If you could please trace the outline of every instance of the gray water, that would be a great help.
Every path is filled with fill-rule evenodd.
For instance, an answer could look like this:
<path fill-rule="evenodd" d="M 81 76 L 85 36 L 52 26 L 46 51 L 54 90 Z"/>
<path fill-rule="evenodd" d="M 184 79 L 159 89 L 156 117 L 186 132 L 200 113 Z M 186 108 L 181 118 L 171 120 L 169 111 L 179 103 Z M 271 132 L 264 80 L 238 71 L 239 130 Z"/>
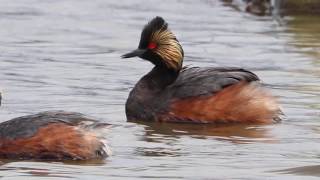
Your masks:
<path fill-rule="evenodd" d="M 107 137 L 114 154 L 105 161 L 76 163 L 68 162 L 39 162 L 23 161 L 18 162 L 4 161 L 0 167 L 0 178 L 5 179 L 141 179 L 145 178 L 168 179 L 319 179 L 320 172 L 320 33 L 319 17 L 286 17 L 279 22 L 270 17 L 257 17 L 242 12 L 231 6 L 227 6 L 216 0 L 155 0 L 151 1 L 143 0 L 130 1 L 100 0 L 83 1 L 75 0 L 0 0 L 0 86 L 3 96 L 0 119 L 4 121 L 14 117 L 50 110 L 63 110 L 80 112 L 115 125 Z M 137 47 L 141 30 L 145 23 L 156 15 L 163 16 L 169 23 L 171 28 L 183 45 L 185 52 L 185 65 L 202 66 L 237 66 L 246 68 L 258 74 L 266 85 L 279 99 L 287 118 L 280 124 L 260 126 L 255 125 L 215 127 L 196 125 L 161 124 L 153 123 L 139 124 L 126 122 L 124 111 L 124 104 L 130 90 L 141 76 L 148 72 L 153 66 L 147 62 L 137 59 L 120 59 L 120 55 Z"/>

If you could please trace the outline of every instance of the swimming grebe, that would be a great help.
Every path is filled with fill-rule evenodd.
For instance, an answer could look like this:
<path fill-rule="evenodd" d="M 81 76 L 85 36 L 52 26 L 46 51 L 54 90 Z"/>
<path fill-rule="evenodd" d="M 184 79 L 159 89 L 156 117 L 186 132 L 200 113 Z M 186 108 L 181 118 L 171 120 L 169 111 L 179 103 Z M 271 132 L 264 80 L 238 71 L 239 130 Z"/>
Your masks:
<path fill-rule="evenodd" d="M 101 159 L 106 157 L 111 153 L 104 139 L 97 132 L 102 133 L 110 125 L 106 123 L 100 123 L 92 119 L 86 117 L 82 114 L 78 113 L 61 111 L 47 111 L 32 115 L 24 116 L 0 123 L 0 159 L 26 159 L 49 160 L 78 160 Z M 1 93 L 0 95 L 0 104 L 1 102 Z"/>
<path fill-rule="evenodd" d="M 155 17 L 143 29 L 138 49 L 123 55 L 122 58 L 129 58 L 137 56 L 152 63 L 156 66 L 138 82 L 130 93 L 126 103 L 126 113 L 128 121 L 141 120 L 153 121 L 176 122 L 217 123 L 269 123 L 279 121 L 279 117 L 280 109 L 274 97 L 264 90 L 259 83 L 259 78 L 253 73 L 247 70 L 239 68 L 216 68 L 182 67 L 184 55 L 182 47 L 174 34 L 168 29 L 168 25 L 162 17 Z"/>

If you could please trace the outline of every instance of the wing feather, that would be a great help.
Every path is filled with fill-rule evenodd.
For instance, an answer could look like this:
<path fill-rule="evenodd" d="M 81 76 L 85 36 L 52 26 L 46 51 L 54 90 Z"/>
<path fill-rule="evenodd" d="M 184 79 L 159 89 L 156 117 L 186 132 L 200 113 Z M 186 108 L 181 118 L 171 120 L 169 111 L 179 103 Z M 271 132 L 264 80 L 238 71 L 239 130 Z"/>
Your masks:
<path fill-rule="evenodd" d="M 253 73 L 245 69 L 228 67 L 229 68 L 207 68 L 194 67 L 190 68 L 185 68 L 181 71 L 179 76 L 175 82 L 171 85 L 166 88 L 166 93 L 170 94 L 174 98 L 184 98 L 196 96 L 207 95 L 211 95 L 216 93 L 229 86 L 236 84 L 240 82 L 246 82 L 259 81 L 259 78 Z"/>

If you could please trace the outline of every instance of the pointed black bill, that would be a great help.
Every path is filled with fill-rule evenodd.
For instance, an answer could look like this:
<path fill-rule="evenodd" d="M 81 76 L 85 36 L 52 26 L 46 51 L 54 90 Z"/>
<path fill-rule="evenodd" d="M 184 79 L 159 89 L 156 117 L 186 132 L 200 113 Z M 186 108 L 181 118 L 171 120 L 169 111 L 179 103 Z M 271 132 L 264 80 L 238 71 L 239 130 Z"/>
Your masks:
<path fill-rule="evenodd" d="M 138 56 L 138 57 L 142 55 L 144 53 L 145 53 L 146 50 L 142 49 L 137 49 L 133 51 L 125 54 L 120 57 L 125 58 L 129 58 Z"/>

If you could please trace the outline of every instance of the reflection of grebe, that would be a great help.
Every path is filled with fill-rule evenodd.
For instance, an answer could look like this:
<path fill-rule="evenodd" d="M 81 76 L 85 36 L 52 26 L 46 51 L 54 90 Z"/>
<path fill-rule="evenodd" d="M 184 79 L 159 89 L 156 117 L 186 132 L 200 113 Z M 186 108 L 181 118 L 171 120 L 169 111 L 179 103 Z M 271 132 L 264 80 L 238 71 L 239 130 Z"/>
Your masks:
<path fill-rule="evenodd" d="M 187 135 L 196 138 L 213 138 L 219 140 L 225 141 L 229 141 L 234 143 L 263 142 L 272 142 L 276 141 L 269 129 L 264 126 L 243 124 L 214 125 L 210 124 L 200 124 L 196 126 L 190 123 L 171 123 L 169 127 L 166 123 L 154 122 L 138 121 L 139 124 L 145 125 L 145 134 L 144 136 L 146 141 L 153 141 L 162 140 L 159 138 L 152 138 L 155 136 L 164 135 L 164 137 L 169 137 L 178 138 L 182 136 Z"/>
<path fill-rule="evenodd" d="M 274 98 L 260 86 L 258 82 L 259 78 L 253 72 L 238 68 L 182 68 L 182 64 L 184 55 L 182 47 L 174 34 L 168 28 L 168 24 L 160 17 L 156 17 L 145 26 L 142 32 L 140 42 L 138 49 L 124 55 L 121 57 L 126 58 L 137 56 L 153 63 L 155 67 L 137 83 L 131 92 L 126 103 L 126 113 L 128 120 L 137 120 L 179 122 L 212 123 L 270 123 L 279 120 L 279 114 L 280 110 Z"/>
<path fill-rule="evenodd" d="M 105 143 L 104 139 L 93 131 L 101 132 L 110 124 L 100 123 L 92 119 L 86 117 L 79 113 L 59 111 L 48 111 L 32 115 L 15 118 L 6 122 L 0 123 L 0 158 L 5 159 L 38 159 L 61 160 L 77 160 L 100 159 L 106 157 L 110 151 Z"/>

